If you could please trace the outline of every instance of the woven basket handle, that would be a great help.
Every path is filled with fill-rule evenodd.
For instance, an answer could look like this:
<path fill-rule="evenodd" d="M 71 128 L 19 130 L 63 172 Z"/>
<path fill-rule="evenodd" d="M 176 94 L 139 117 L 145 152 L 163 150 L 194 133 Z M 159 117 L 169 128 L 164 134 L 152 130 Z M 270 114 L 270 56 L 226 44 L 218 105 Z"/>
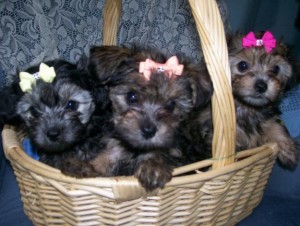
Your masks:
<path fill-rule="evenodd" d="M 235 144 L 236 124 L 236 120 L 234 104 L 231 87 L 231 77 L 228 57 L 228 53 L 224 30 L 223 24 L 218 7 L 215 0 L 207 0 L 203 1 L 195 0 L 189 0 L 192 11 L 200 38 L 205 61 L 213 83 L 214 89 L 214 94 L 212 99 L 213 115 L 213 120 L 214 128 L 219 128 L 214 131 L 213 144 L 212 148 L 214 161 L 213 168 L 219 168 L 234 162 L 235 156 Z"/>
<path fill-rule="evenodd" d="M 105 45 L 116 45 L 117 43 L 117 35 L 121 13 L 122 7 L 122 0 L 106 0 L 103 17 L 104 21 L 103 27 L 103 31 L 102 38 L 103 36 L 102 44 Z"/>
<path fill-rule="evenodd" d="M 213 169 L 221 167 L 232 163 L 235 159 L 235 145 L 236 121 L 233 98 L 232 96 L 230 70 L 228 59 L 228 53 L 224 30 L 223 23 L 220 14 L 218 6 L 215 0 L 189 0 L 192 11 L 200 38 L 203 53 L 214 87 L 214 94 L 212 99 L 213 115 L 213 119 L 214 127 L 219 129 L 214 131 L 212 153 L 214 162 Z M 116 40 L 120 17 L 122 4 L 121 0 L 107 0 L 104 11 L 103 45 L 116 45 Z"/>

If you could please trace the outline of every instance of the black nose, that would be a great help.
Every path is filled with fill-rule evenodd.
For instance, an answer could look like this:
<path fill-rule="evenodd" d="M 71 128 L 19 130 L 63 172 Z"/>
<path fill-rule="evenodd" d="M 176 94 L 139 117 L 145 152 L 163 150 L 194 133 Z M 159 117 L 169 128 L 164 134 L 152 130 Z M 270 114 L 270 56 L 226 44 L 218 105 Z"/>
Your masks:
<path fill-rule="evenodd" d="M 56 141 L 58 138 L 60 134 L 60 133 L 59 129 L 55 128 L 51 129 L 50 128 L 47 132 L 47 137 L 52 141 Z"/>
<path fill-rule="evenodd" d="M 262 93 L 266 92 L 266 91 L 268 88 L 267 84 L 263 80 L 259 80 L 255 82 L 255 90 L 260 93 Z"/>
<path fill-rule="evenodd" d="M 141 128 L 142 134 L 143 137 L 147 139 L 152 138 L 156 133 L 157 129 L 155 125 L 151 124 L 149 125 L 145 125 Z"/>

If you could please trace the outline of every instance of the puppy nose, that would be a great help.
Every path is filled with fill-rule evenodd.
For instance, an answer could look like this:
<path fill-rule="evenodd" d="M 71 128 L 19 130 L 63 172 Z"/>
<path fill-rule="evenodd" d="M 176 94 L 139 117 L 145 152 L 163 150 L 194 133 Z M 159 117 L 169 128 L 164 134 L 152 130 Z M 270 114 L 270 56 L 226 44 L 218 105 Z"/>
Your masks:
<path fill-rule="evenodd" d="M 265 81 L 261 80 L 259 80 L 255 82 L 255 90 L 260 93 L 264 93 L 268 88 L 268 87 Z"/>
<path fill-rule="evenodd" d="M 145 125 L 147 126 L 143 126 L 141 129 L 143 137 L 147 139 L 152 138 L 156 133 L 157 129 L 155 125 Z"/>
<path fill-rule="evenodd" d="M 56 128 L 52 129 L 51 129 L 47 131 L 47 135 L 50 140 L 52 141 L 56 141 L 60 134 L 60 133 L 59 129 L 54 129 Z"/>

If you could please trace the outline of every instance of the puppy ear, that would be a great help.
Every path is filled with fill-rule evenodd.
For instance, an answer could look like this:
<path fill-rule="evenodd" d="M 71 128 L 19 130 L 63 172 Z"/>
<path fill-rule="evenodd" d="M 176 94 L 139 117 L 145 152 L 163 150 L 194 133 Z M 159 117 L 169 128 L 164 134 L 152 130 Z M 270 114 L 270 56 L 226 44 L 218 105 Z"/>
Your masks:
<path fill-rule="evenodd" d="M 291 71 L 292 75 L 288 80 L 286 84 L 284 92 L 286 92 L 294 88 L 298 85 L 299 85 L 300 81 L 300 66 L 298 65 L 297 64 L 295 60 L 294 59 L 291 63 L 291 69 L 292 69 Z"/>
<path fill-rule="evenodd" d="M 185 65 L 185 70 L 184 70 L 189 79 L 191 86 L 193 98 L 193 103 L 195 108 L 199 108 L 203 107 L 208 103 L 210 102 L 212 94 L 213 94 L 213 86 L 208 72 L 204 63 L 202 63 L 198 65 L 189 64 Z"/>
<path fill-rule="evenodd" d="M 116 79 L 117 78 L 112 75 L 117 76 L 122 68 L 120 67 L 123 62 L 127 60 L 130 54 L 130 50 L 128 48 L 119 46 L 100 46 L 98 47 L 93 47 L 90 49 L 90 53 L 88 66 L 89 72 L 90 72 L 92 77 L 96 77 L 102 84 L 106 84 L 114 79 Z"/>
<path fill-rule="evenodd" d="M 243 34 L 239 31 L 235 32 L 237 33 L 228 34 L 226 38 L 227 42 L 228 50 L 229 55 L 233 55 L 239 52 L 243 49 L 242 42 Z"/>
<path fill-rule="evenodd" d="M 22 122 L 21 118 L 17 113 L 17 104 L 23 95 L 23 93 L 18 83 L 14 83 L 4 88 L 0 92 L 1 99 L 0 106 L 0 123 L 3 124 L 8 124 L 16 126 L 20 124 Z"/>
<path fill-rule="evenodd" d="M 292 58 L 291 47 L 289 47 L 286 43 L 285 44 L 283 39 L 282 37 L 278 39 L 276 48 L 273 50 L 273 54 L 278 55 L 279 55 L 285 59 L 285 60 L 289 62 L 293 60 Z"/>
<path fill-rule="evenodd" d="M 289 90 L 297 85 L 299 81 L 299 70 L 298 70 L 296 61 L 291 52 L 291 47 L 287 45 L 284 41 L 282 37 L 278 39 L 276 48 L 273 49 L 272 54 L 273 55 L 278 55 L 286 61 L 286 63 L 285 65 L 281 65 L 283 66 L 283 70 L 288 78 L 285 84 L 285 87 L 283 91 L 285 92 Z"/>

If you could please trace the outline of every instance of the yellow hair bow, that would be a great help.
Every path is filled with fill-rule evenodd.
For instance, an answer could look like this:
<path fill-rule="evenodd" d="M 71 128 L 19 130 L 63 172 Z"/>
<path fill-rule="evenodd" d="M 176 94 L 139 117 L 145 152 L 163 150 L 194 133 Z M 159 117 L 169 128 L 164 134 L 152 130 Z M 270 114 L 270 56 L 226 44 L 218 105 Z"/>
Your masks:
<path fill-rule="evenodd" d="M 41 79 L 45 82 L 49 83 L 53 83 L 52 82 L 56 76 L 56 74 L 54 68 L 47 65 L 43 63 L 41 63 L 39 68 L 39 72 L 32 74 L 31 74 L 27 72 L 20 72 L 19 76 L 20 78 L 20 82 L 19 84 L 23 92 L 29 92 L 32 90 L 32 86 L 36 85 L 36 80 Z"/>

